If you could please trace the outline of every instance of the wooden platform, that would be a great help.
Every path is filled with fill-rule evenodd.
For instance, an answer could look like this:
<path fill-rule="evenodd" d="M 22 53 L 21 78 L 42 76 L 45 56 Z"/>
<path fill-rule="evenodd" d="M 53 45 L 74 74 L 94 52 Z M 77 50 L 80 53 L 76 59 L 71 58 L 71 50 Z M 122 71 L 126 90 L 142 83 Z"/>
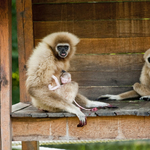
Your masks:
<path fill-rule="evenodd" d="M 87 117 L 87 125 L 77 129 L 77 125 L 79 122 L 78 118 L 73 114 L 65 112 L 53 113 L 40 111 L 35 108 L 29 103 L 20 103 L 13 105 L 11 114 L 12 118 L 12 125 L 13 131 L 12 133 L 14 141 L 22 140 L 26 141 L 51 140 L 77 140 L 84 139 L 88 140 L 103 139 L 139 139 L 143 138 L 146 139 L 150 138 L 150 116 L 149 118 L 150 112 L 150 101 L 129 100 L 131 101 L 109 101 L 109 103 L 113 105 L 118 106 L 118 108 L 112 108 L 100 109 L 95 112 L 88 111 L 84 111 Z"/>
<path fill-rule="evenodd" d="M 101 108 L 97 111 L 96 112 L 86 111 L 83 110 L 83 111 L 86 115 L 86 116 L 90 117 L 97 116 L 114 116 L 127 115 L 144 116 L 149 116 L 150 114 L 150 101 L 132 100 L 125 100 L 123 101 L 106 101 L 109 103 L 113 105 L 119 107 L 117 108 Z M 51 112 L 46 112 L 39 110 L 34 107 L 33 107 L 31 103 L 24 103 L 20 102 L 12 106 L 12 111 L 11 116 L 14 117 L 28 117 L 39 118 L 56 117 L 75 117 L 76 115 L 66 112 L 53 113 Z"/>

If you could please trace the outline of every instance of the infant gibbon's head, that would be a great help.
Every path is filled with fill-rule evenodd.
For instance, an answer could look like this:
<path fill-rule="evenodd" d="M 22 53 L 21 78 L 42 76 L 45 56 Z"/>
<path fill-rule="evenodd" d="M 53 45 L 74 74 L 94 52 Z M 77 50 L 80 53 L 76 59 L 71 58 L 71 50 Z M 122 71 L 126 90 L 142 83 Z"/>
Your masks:
<path fill-rule="evenodd" d="M 79 42 L 80 41 L 78 37 L 70 33 L 66 32 L 55 32 L 57 33 L 53 33 L 47 36 L 43 39 L 43 43 L 44 42 L 49 46 L 50 50 L 52 50 L 53 53 L 57 59 L 61 59 L 62 61 L 62 59 L 71 58 L 74 54 L 76 50 L 76 46 Z"/>
<path fill-rule="evenodd" d="M 149 49 L 145 52 L 144 57 L 144 59 L 148 67 L 150 68 L 150 49 Z"/>
<path fill-rule="evenodd" d="M 63 84 L 65 84 L 71 82 L 71 74 L 70 73 L 63 70 L 62 69 L 61 82 Z"/>

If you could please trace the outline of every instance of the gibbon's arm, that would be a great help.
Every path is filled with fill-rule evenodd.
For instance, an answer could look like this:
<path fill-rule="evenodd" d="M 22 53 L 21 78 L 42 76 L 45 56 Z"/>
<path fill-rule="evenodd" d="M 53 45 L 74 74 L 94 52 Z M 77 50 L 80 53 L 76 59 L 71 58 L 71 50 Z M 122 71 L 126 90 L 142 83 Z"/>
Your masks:
<path fill-rule="evenodd" d="M 29 94 L 35 99 L 40 100 L 40 102 L 50 107 L 54 108 L 58 108 L 58 109 L 66 111 L 71 113 L 76 114 L 80 121 L 80 124 L 79 122 L 78 127 L 81 127 L 87 124 L 86 118 L 85 114 L 80 111 L 80 109 L 73 104 L 69 102 L 65 99 L 56 93 L 52 91 L 48 90 L 47 86 L 43 86 L 41 87 L 33 87 L 29 88 Z"/>
<path fill-rule="evenodd" d="M 56 86 L 52 87 L 50 83 L 48 86 L 49 90 L 55 90 L 59 88 L 61 86 L 56 76 L 52 75 L 52 77 L 55 81 L 56 82 Z"/>
<path fill-rule="evenodd" d="M 111 94 L 101 95 L 99 98 L 98 96 L 98 100 L 106 99 L 109 100 L 122 100 L 132 98 L 138 98 L 139 96 L 139 95 L 136 91 L 132 90 L 124 93 L 122 93 L 118 95 L 109 95 Z"/>

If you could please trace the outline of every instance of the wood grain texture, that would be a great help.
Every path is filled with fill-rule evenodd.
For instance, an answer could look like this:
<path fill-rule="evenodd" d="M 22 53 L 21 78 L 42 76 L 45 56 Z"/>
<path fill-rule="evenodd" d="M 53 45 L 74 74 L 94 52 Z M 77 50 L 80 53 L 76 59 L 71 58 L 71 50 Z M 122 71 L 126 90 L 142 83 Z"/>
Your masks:
<path fill-rule="evenodd" d="M 11 60 L 12 41 L 11 36 L 11 0 L 1 0 L 0 3 L 0 21 L 1 19 L 0 28 L 0 47 L 1 55 L 0 53 L 1 59 L 1 101 L 1 123 L 2 121 L 1 128 L 1 149 L 4 150 L 10 150 L 11 148 L 11 138 L 12 140 L 11 133 L 11 120 L 10 116 L 12 100 L 12 85 L 11 72 L 12 70 L 11 65 L 12 67 Z"/>
<path fill-rule="evenodd" d="M 98 111 L 93 112 L 84 110 L 82 110 L 85 115 L 89 117 L 104 116 L 122 116 L 126 115 L 143 116 L 149 116 L 150 114 L 150 108 L 148 107 L 150 104 L 150 102 L 137 100 L 136 99 L 134 100 L 130 99 L 132 100 L 119 101 L 105 100 L 101 100 L 102 102 L 106 102 L 112 105 L 118 107 L 116 108 L 98 108 Z M 21 109 L 13 113 L 11 113 L 11 115 L 14 119 L 15 117 L 20 118 L 24 117 L 41 118 L 56 118 L 73 117 L 77 117 L 75 116 L 77 115 L 66 112 L 61 111 L 59 112 L 47 112 L 41 111 L 37 109 L 33 106 L 28 106 L 27 108 Z"/>
<path fill-rule="evenodd" d="M 19 103 L 12 105 L 12 113 L 21 109 L 23 109 L 31 105 L 32 104 L 26 103 L 19 102 Z"/>
<path fill-rule="evenodd" d="M 129 91 L 133 89 L 132 86 L 125 87 L 123 86 L 119 87 L 121 86 L 80 86 L 79 89 L 79 93 L 83 94 L 83 95 L 92 100 L 93 100 L 97 99 L 100 95 L 111 94 L 118 94 Z"/>
<path fill-rule="evenodd" d="M 90 72 L 103 71 L 105 72 L 110 71 L 119 71 L 138 70 L 140 71 L 144 65 L 143 54 L 135 54 L 127 55 L 129 54 L 113 55 L 94 55 L 90 54 L 92 55 L 75 55 L 73 59 L 71 61 L 71 66 L 69 70 L 71 72 L 82 72 L 80 71 L 86 72 L 84 71 Z"/>
<path fill-rule="evenodd" d="M 22 141 L 22 148 L 23 146 L 22 150 L 39 150 L 39 142 L 35 141 Z"/>
<path fill-rule="evenodd" d="M 66 0 L 32 0 L 33 4 L 50 3 L 54 4 L 55 3 L 90 3 L 88 2 L 93 3 L 102 3 L 107 2 L 105 3 L 109 2 L 107 3 L 114 2 L 139 2 L 139 0 L 127 0 L 129 1 L 125 0 L 118 0 L 120 1 L 116 0 L 68 0 L 70 1 Z M 145 0 L 140 0 L 141 2 L 145 2 Z"/>
<path fill-rule="evenodd" d="M 149 139 L 150 137 L 150 128 L 149 130 L 150 122 L 150 117 L 138 116 L 109 116 L 105 117 L 101 116 L 102 117 L 88 117 L 87 120 L 88 121 L 87 125 L 81 128 L 77 128 L 78 121 L 77 117 L 61 118 L 45 118 L 41 119 L 33 118 L 14 118 L 12 119 L 13 133 L 13 140 L 15 141 L 24 139 L 26 141 L 51 140 L 80 140 L 85 139 L 83 140 L 98 139 Z M 60 123 L 61 121 L 61 125 L 60 127 Z"/>
<path fill-rule="evenodd" d="M 137 113 L 137 116 L 149 116 L 150 114 L 150 102 L 148 102 L 141 107 L 139 109 Z M 147 112 L 147 110 L 148 110 L 148 111 Z"/>
<path fill-rule="evenodd" d="M 139 79 L 142 67 L 144 63 L 143 62 L 143 56 L 142 54 L 136 55 L 76 55 L 72 61 L 71 63 L 71 67 L 69 71 L 70 72 L 72 76 L 72 80 L 78 82 L 80 86 L 116 86 L 131 85 L 135 83 L 135 82 L 139 82 Z"/>
<path fill-rule="evenodd" d="M 141 70 L 135 70 L 125 71 L 121 71 L 117 70 L 119 71 L 109 71 L 104 72 L 100 71 L 94 72 L 70 72 L 72 76 L 72 80 L 77 82 L 80 86 L 126 86 L 130 86 L 134 84 L 135 82 L 139 82 L 139 78 L 141 73 Z"/>
<path fill-rule="evenodd" d="M 27 60 L 29 57 L 32 51 L 33 47 L 33 30 L 32 13 L 32 4 L 31 0 L 18 0 L 16 3 L 17 14 L 17 18 L 18 24 L 17 23 L 18 42 L 19 60 L 19 66 L 20 84 L 20 101 L 25 102 L 29 101 L 29 97 L 27 94 L 25 84 L 26 76 L 26 64 Z"/>
<path fill-rule="evenodd" d="M 150 48 L 150 37 L 130 37 L 128 38 L 83 38 L 79 39 L 81 40 L 77 46 L 77 54 L 91 54 L 116 53 L 142 53 L 146 51 L 146 50 Z M 35 39 L 35 46 L 37 46 L 40 41 L 41 43 L 41 39 Z"/>
<path fill-rule="evenodd" d="M 99 20 L 108 19 L 106 20 L 115 19 L 133 19 L 146 18 L 150 18 L 149 10 L 150 4 L 149 0 L 148 2 L 144 1 L 146 2 L 134 2 L 116 3 L 112 2 L 108 3 L 85 3 L 57 4 L 43 4 L 33 5 L 33 21 L 68 21 L 95 20 Z"/>
<path fill-rule="evenodd" d="M 96 21 L 98 20 L 95 20 L 91 21 L 60 21 L 34 22 L 34 35 L 35 39 L 40 39 L 51 33 L 61 31 L 67 31 L 73 33 L 81 38 L 112 38 L 131 37 L 150 37 L 150 20 L 107 20 Z"/>

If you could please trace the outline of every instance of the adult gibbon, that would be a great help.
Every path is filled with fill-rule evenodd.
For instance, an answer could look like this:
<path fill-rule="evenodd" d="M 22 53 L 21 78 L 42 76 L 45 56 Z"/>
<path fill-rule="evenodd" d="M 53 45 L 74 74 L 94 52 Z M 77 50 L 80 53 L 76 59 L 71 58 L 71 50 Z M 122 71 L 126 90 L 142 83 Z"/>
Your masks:
<path fill-rule="evenodd" d="M 70 61 L 71 59 L 74 55 L 76 50 L 76 46 L 79 42 L 79 38 L 72 34 L 67 32 L 56 32 L 58 33 L 53 33 L 49 35 L 44 38 L 43 39 L 33 51 L 27 63 L 27 77 L 26 84 L 27 90 L 32 100 L 32 104 L 37 108 L 44 110 L 55 112 L 63 110 L 72 113 L 76 114 L 80 121 L 80 126 L 82 126 L 86 125 L 86 116 L 81 112 L 79 108 L 74 105 L 74 104 L 63 97 L 63 93 L 56 93 L 55 91 L 49 90 L 48 86 L 50 83 L 52 87 L 57 85 L 52 77 L 53 75 L 59 79 L 59 78 L 61 74 L 62 70 L 68 70 L 70 65 Z M 91 101 L 82 95 L 77 93 L 75 100 L 83 106 L 88 107 L 103 107 L 110 106 L 110 104 L 101 102 Z M 76 89 L 77 84 L 73 84 L 71 85 L 74 93 L 74 89 Z"/>
<path fill-rule="evenodd" d="M 141 97 L 140 99 L 150 100 L 150 49 L 149 49 L 145 52 L 144 57 L 145 63 L 142 69 L 140 77 L 140 83 L 135 83 L 133 86 L 133 90 L 117 95 L 108 95 L 110 94 L 103 95 L 98 98 L 99 100 L 102 99 L 116 100 L 120 100 L 132 98 L 136 98 Z"/>

